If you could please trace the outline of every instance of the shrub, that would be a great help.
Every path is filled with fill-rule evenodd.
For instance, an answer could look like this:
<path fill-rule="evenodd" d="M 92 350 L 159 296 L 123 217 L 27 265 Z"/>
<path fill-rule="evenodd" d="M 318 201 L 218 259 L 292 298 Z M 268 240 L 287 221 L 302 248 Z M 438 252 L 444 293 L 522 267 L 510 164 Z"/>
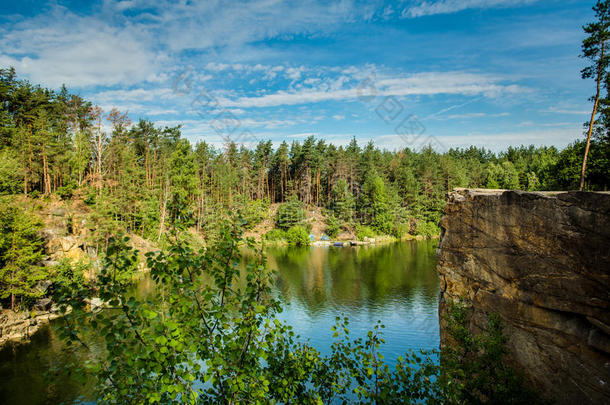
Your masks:
<path fill-rule="evenodd" d="M 95 204 L 96 200 L 96 195 L 94 191 L 90 192 L 90 194 L 89 192 L 83 201 L 86 205 L 91 206 Z"/>
<path fill-rule="evenodd" d="M 248 203 L 247 203 L 244 215 L 245 225 L 246 229 L 251 229 L 253 228 L 267 217 L 269 208 L 269 204 L 267 200 L 254 200 Z"/>
<path fill-rule="evenodd" d="M 307 246 L 310 244 L 310 240 L 308 231 L 304 227 L 300 226 L 295 226 L 291 228 L 286 232 L 286 239 L 288 244 L 296 246 Z"/>
<path fill-rule="evenodd" d="M 485 403 L 496 404 L 539 404 L 543 402 L 536 394 L 523 385 L 522 377 L 518 370 L 514 370 L 504 361 L 508 351 L 506 345 L 508 338 L 503 332 L 503 327 L 500 317 L 496 314 L 490 314 L 486 330 L 475 335 L 469 329 L 468 315 L 467 308 L 459 303 L 449 301 L 446 315 L 447 331 L 453 342 L 443 348 L 439 373 L 439 382 L 445 397 L 452 399 L 452 403 L 477 404 Z"/>
<path fill-rule="evenodd" d="M 435 223 L 431 222 L 422 221 L 418 221 L 416 227 L 415 232 L 417 235 L 421 235 L 427 237 L 435 236 L 440 234 L 440 229 Z"/>
<path fill-rule="evenodd" d="M 74 191 L 76 188 L 76 184 L 72 183 L 69 183 L 56 189 L 56 193 L 60 196 L 62 200 L 66 200 L 71 198 L 73 195 Z"/>
<path fill-rule="evenodd" d="M 12 157 L 8 151 L 0 151 L 0 194 L 15 194 L 22 191 L 23 183 L 23 168 L 18 159 Z"/>
<path fill-rule="evenodd" d="M 276 226 L 281 229 L 286 230 L 296 225 L 300 225 L 305 218 L 305 213 L 303 208 L 303 204 L 298 200 L 296 196 L 292 196 L 288 201 L 280 206 L 277 212 L 276 217 Z"/>
<path fill-rule="evenodd" d="M 341 225 L 339 221 L 334 215 L 331 214 L 327 216 L 326 221 L 327 228 L 326 229 L 326 233 L 329 237 L 333 238 L 337 236 L 341 228 Z"/>
<path fill-rule="evenodd" d="M 393 227 L 392 232 L 392 236 L 393 236 L 397 238 L 401 238 L 409 233 L 409 229 L 410 227 L 408 224 L 404 223 L 400 222 L 402 223 L 398 223 Z"/>
<path fill-rule="evenodd" d="M 90 271 L 92 264 L 82 260 L 74 261 L 68 258 L 62 258 L 57 265 L 52 268 L 52 278 L 57 282 L 82 284 L 85 280 L 84 274 Z"/>
<path fill-rule="evenodd" d="M 366 237 L 372 238 L 375 237 L 377 233 L 370 227 L 365 225 L 357 225 L 356 228 L 356 235 L 358 240 L 362 240 Z"/>
<path fill-rule="evenodd" d="M 281 241 L 286 239 L 286 232 L 280 229 L 275 228 L 271 230 L 264 235 L 264 239 L 268 241 Z"/>

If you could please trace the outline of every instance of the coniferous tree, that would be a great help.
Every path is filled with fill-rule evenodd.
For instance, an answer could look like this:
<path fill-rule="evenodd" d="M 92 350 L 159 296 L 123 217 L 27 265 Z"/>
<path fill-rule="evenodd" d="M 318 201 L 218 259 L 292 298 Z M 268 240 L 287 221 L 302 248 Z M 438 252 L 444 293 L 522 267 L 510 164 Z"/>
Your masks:
<path fill-rule="evenodd" d="M 2 202 L 0 206 L 0 299 L 10 299 L 10 306 L 14 311 L 17 307 L 17 299 L 29 299 L 38 297 L 43 293 L 36 288 L 38 282 L 47 278 L 48 272 L 40 264 L 43 254 L 43 244 L 39 232 L 41 225 L 40 220 L 16 206 Z"/>
<path fill-rule="evenodd" d="M 610 38 L 610 1 L 606 0 L 598 0 L 596 4 L 593 8 L 596 16 L 596 21 L 585 26 L 583 28 L 588 37 L 583 40 L 582 47 L 582 57 L 590 60 L 592 64 L 582 70 L 582 79 L 594 78 L 596 85 L 596 92 L 592 99 L 594 103 L 587 131 L 586 142 L 580 178 L 580 190 L 583 190 L 585 182 L 585 173 L 589 151 L 591 143 L 591 138 L 595 123 L 595 119 L 600 100 L 601 86 L 609 80 L 608 73 L 608 68 L 610 65 L 610 54 L 606 48 L 606 43 Z"/>

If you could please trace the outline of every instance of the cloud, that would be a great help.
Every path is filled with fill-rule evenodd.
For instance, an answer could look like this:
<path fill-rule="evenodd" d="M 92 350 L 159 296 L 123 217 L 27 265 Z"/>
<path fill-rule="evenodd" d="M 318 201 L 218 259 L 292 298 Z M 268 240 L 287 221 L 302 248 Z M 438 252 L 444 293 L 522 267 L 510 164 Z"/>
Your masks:
<path fill-rule="evenodd" d="M 591 115 L 591 110 L 585 110 L 569 109 L 563 108 L 551 107 L 549 108 L 541 111 L 539 112 L 546 113 L 560 114 L 579 115 Z"/>
<path fill-rule="evenodd" d="M 413 18 L 432 15 L 453 13 L 469 9 L 482 9 L 502 7 L 510 7 L 524 5 L 532 3 L 538 0 L 438 0 L 436 1 L 423 1 L 413 6 L 404 9 L 402 13 L 402 17 L 409 18 Z"/>
<path fill-rule="evenodd" d="M 217 1 L 193 2 L 162 0 L 153 3 L 141 0 L 117 1 L 105 0 L 93 6 L 90 14 L 76 13 L 52 1 L 44 5 L 46 11 L 30 18 L 17 17 L 6 21 L 0 27 L 0 66 L 13 66 L 32 81 L 56 88 L 64 83 L 75 87 L 129 85 L 147 81 L 156 81 L 175 64 L 185 58 L 184 52 L 203 50 L 209 52 L 208 57 L 217 57 L 219 53 L 243 56 L 247 46 L 254 46 L 260 56 L 260 42 L 272 38 L 289 38 L 296 35 L 318 35 L 337 31 L 342 24 L 365 18 L 366 12 L 351 0 L 327 2 L 320 0 L 289 1 L 263 0 L 223 2 Z M 274 78 L 284 67 L 259 67 L 265 78 Z M 209 70 L 218 72 L 228 68 L 228 64 L 212 63 L 207 66 Z M 300 77 L 303 68 L 293 68 L 287 73 L 294 81 Z"/>
<path fill-rule="evenodd" d="M 266 0 L 222 2 L 216 1 L 194 2 L 178 2 L 168 0 L 156 2 L 154 6 L 155 13 L 159 18 L 159 24 L 162 28 L 160 38 L 173 52 L 188 49 L 204 49 L 222 47 L 239 47 L 245 44 L 282 36 L 303 35 L 335 31 L 339 24 L 365 18 L 363 9 L 350 0 L 328 2 L 315 0 L 292 0 L 288 1 Z"/>
<path fill-rule="evenodd" d="M 138 89 L 126 90 L 111 90 L 99 92 L 91 96 L 97 102 L 106 102 L 116 100 L 126 100 L 149 101 L 153 101 L 163 99 L 175 98 L 176 95 L 173 89 L 167 88 L 143 89 L 138 87 Z"/>
<path fill-rule="evenodd" d="M 32 81 L 55 87 L 65 84 L 76 87 L 123 84 L 143 81 L 156 74 L 160 59 L 147 44 L 143 37 L 142 33 L 130 26 L 114 26 L 91 16 L 79 16 L 57 5 L 50 13 L 18 22 L 0 35 L 0 65 L 15 67 L 19 73 L 27 75 Z"/>
<path fill-rule="evenodd" d="M 462 72 L 426 72 L 403 77 L 383 76 L 366 84 L 357 83 L 343 76 L 331 81 L 326 81 L 313 88 L 301 88 L 297 90 L 280 90 L 274 93 L 257 96 L 246 96 L 235 98 L 219 97 L 220 104 L 226 107 L 238 107 L 242 108 L 257 107 L 272 107 L 284 105 L 293 105 L 331 101 L 348 101 L 355 100 L 364 95 L 373 94 L 378 97 L 391 96 L 400 97 L 404 96 L 445 94 L 474 95 L 482 95 L 488 97 L 495 97 L 501 94 L 518 93 L 527 90 L 516 85 L 505 85 L 500 83 L 501 79 L 487 75 Z M 346 82 L 352 83 L 346 86 Z"/>
<path fill-rule="evenodd" d="M 551 145 L 562 148 L 577 139 L 582 133 L 582 128 L 575 126 L 540 130 L 490 133 L 473 133 L 461 135 L 424 134 L 414 143 L 407 143 L 399 136 L 395 134 L 387 134 L 371 137 L 376 146 L 390 150 L 397 150 L 409 147 L 413 149 L 419 149 L 425 146 L 430 145 L 439 152 L 446 151 L 451 148 L 467 148 L 471 146 L 482 147 L 497 152 L 505 150 L 510 146 L 523 145 L 547 146 Z"/>
<path fill-rule="evenodd" d="M 488 114 L 490 113 L 476 112 L 470 112 L 472 113 L 454 114 L 450 114 L 445 117 L 441 116 L 434 118 L 436 120 L 440 120 L 465 119 L 482 118 L 486 117 L 490 118 L 503 117 L 511 115 L 507 112 L 497 113 Z"/>

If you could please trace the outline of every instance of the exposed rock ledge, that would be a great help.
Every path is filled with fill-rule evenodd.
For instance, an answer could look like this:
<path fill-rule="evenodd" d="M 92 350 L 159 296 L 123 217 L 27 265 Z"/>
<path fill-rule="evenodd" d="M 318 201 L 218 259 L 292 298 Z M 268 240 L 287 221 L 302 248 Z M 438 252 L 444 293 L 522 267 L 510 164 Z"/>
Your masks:
<path fill-rule="evenodd" d="M 27 312 L 15 312 L 8 310 L 0 311 L 0 347 L 9 341 L 18 341 L 27 339 L 35 333 L 40 327 L 48 322 L 61 316 L 57 311 L 53 312 L 49 311 L 31 313 Z"/>
<path fill-rule="evenodd" d="M 488 313 L 494 312 L 502 317 L 509 340 L 510 360 L 522 371 L 530 384 L 561 404 L 593 404 L 610 403 L 610 193 L 566 192 L 548 192 L 540 193 L 497 190 L 456 189 L 449 197 L 441 223 L 442 232 L 438 253 L 438 270 L 441 281 L 440 313 L 442 318 L 448 300 L 463 299 L 471 308 L 471 328 L 476 331 L 485 328 Z M 441 343 L 447 341 L 441 321 Z"/>

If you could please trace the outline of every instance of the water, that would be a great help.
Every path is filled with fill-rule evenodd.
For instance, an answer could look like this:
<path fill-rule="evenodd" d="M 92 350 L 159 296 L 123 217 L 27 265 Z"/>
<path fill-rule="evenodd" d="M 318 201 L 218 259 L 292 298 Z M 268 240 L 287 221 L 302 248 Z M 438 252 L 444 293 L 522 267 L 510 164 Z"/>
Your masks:
<path fill-rule="evenodd" d="M 337 315 L 350 317 L 350 333 L 354 338 L 364 337 L 379 319 L 385 324 L 384 335 L 386 343 L 381 349 L 386 361 L 391 364 L 408 349 L 438 349 L 439 339 L 437 304 L 439 283 L 435 269 L 436 261 L 435 253 L 436 241 L 398 243 L 380 246 L 366 246 L 346 248 L 327 247 L 297 248 L 274 248 L 269 250 L 269 265 L 279 270 L 275 291 L 282 302 L 284 310 L 279 317 L 292 325 L 296 333 L 326 354 L 332 342 L 331 328 Z M 77 353 L 66 353 L 61 342 L 55 335 L 51 327 L 43 327 L 32 339 L 30 344 L 8 345 L 0 351 L 0 404 L 24 404 L 69 403 L 79 398 L 91 398 L 92 382 L 80 381 L 76 375 L 68 376 L 61 372 L 72 360 L 80 361 Z M 137 287 L 144 291 L 151 288 L 152 282 L 147 278 Z"/>

